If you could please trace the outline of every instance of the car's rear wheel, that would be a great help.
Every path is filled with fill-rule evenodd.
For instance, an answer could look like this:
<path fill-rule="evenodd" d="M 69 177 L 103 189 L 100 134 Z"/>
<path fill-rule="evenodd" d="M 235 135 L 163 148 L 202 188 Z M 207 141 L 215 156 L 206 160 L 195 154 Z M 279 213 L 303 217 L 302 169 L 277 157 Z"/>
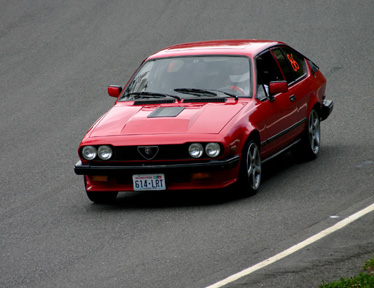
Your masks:
<path fill-rule="evenodd" d="M 300 146 L 299 153 L 305 160 L 312 160 L 316 159 L 318 155 L 320 150 L 321 136 L 320 121 L 320 117 L 317 111 L 313 109 L 310 114 L 308 119 L 308 123 L 306 131 L 304 133 L 302 141 Z"/>
<path fill-rule="evenodd" d="M 261 183 L 262 167 L 261 159 L 260 154 L 260 150 L 257 143 L 254 140 L 250 140 L 245 147 L 242 154 L 242 158 L 240 171 L 239 182 L 239 187 L 245 195 L 252 195 L 256 194 L 256 193 L 259 188 Z"/>

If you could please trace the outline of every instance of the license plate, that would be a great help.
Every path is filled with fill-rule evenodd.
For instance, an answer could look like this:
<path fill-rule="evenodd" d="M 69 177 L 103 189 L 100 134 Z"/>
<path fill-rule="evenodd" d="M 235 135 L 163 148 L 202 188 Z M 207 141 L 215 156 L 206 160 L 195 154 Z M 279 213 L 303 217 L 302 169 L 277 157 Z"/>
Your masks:
<path fill-rule="evenodd" d="M 133 175 L 133 185 L 134 191 L 141 191 L 160 190 L 166 190 L 165 179 L 165 178 L 164 174 L 141 174 L 137 175 Z"/>

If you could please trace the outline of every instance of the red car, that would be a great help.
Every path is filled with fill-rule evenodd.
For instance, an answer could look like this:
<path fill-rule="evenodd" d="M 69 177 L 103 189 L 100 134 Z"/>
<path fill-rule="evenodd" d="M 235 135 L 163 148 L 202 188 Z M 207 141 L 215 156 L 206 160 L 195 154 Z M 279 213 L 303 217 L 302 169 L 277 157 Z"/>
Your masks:
<path fill-rule="evenodd" d="M 333 108 L 333 101 L 325 99 L 326 79 L 311 60 L 282 42 L 259 40 L 221 40 L 181 44 L 166 48 L 152 55 L 145 60 L 124 87 L 112 85 L 108 87 L 108 95 L 117 98 L 115 105 L 92 126 L 81 142 L 78 152 L 80 159 L 74 169 L 76 174 L 83 175 L 87 194 L 90 200 L 97 203 L 107 202 L 115 199 L 119 191 L 142 191 L 194 189 L 213 189 L 222 188 L 235 184 L 237 189 L 253 195 L 260 187 L 263 163 L 294 146 L 307 160 L 316 158 L 320 149 L 320 122 L 329 116 Z"/>

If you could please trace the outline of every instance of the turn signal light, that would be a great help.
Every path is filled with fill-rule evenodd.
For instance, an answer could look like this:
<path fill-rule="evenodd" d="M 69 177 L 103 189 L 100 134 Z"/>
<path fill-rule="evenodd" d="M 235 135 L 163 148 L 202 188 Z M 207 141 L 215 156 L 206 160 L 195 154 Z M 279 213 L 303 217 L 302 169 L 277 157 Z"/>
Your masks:
<path fill-rule="evenodd" d="M 192 180 L 206 179 L 211 177 L 211 173 L 193 173 L 191 179 L 192 177 Z"/>
<path fill-rule="evenodd" d="M 108 176 L 92 176 L 92 181 L 103 182 L 108 182 Z"/>

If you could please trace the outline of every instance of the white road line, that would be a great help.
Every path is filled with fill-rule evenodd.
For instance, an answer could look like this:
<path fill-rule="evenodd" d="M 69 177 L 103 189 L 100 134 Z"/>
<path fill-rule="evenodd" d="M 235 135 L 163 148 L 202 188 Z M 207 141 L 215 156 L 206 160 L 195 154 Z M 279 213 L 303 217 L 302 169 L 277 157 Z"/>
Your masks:
<path fill-rule="evenodd" d="M 374 203 L 367 207 L 346 218 L 332 226 L 291 247 L 284 251 L 261 262 L 255 265 L 243 270 L 216 283 L 204 288 L 217 288 L 221 287 L 237 280 L 252 273 L 273 263 L 286 257 L 319 240 L 339 230 L 363 216 L 373 211 L 374 211 Z"/>

